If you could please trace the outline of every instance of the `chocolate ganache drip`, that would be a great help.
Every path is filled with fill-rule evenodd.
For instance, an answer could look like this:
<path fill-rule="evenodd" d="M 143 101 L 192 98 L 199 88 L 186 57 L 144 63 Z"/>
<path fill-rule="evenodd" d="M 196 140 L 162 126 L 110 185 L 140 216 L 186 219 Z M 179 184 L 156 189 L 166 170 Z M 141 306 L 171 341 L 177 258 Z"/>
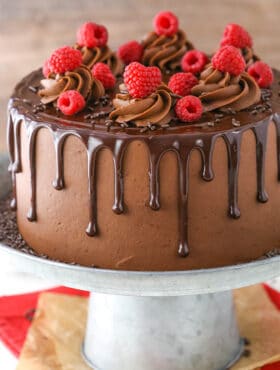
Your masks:
<path fill-rule="evenodd" d="M 149 33 L 146 37 L 142 42 L 142 44 L 144 51 L 142 59 L 142 63 L 148 66 L 158 66 L 162 71 L 168 70 L 173 71 L 179 68 L 181 60 L 184 54 L 189 50 L 194 48 L 191 42 L 187 39 L 186 35 L 182 30 L 178 30 L 178 32 L 172 36 L 168 37 L 164 35 L 159 36 L 154 32 Z"/>
<path fill-rule="evenodd" d="M 226 144 L 228 156 L 228 202 L 227 207 L 229 216 L 236 219 L 240 217 L 241 212 L 238 203 L 238 193 L 243 190 L 238 188 L 240 163 L 242 159 L 240 154 L 244 132 L 252 131 L 256 139 L 256 199 L 260 202 L 265 202 L 269 199 L 265 189 L 265 172 L 266 152 L 268 128 L 273 119 L 276 128 L 277 136 L 277 158 L 278 178 L 280 182 L 280 103 L 278 95 L 279 87 L 277 81 L 273 84 L 271 92 L 272 96 L 270 100 L 271 109 L 262 113 L 257 117 L 248 111 L 235 114 L 243 123 L 238 127 L 228 126 L 228 118 L 217 126 L 204 131 L 193 125 L 182 125 L 168 129 L 160 134 L 156 132 L 144 135 L 136 128 L 128 128 L 125 132 L 119 131 L 107 132 L 101 129 L 88 130 L 75 126 L 61 124 L 53 114 L 43 113 L 33 113 L 31 104 L 38 103 L 38 96 L 29 92 L 30 85 L 37 85 L 41 77 L 41 71 L 36 71 L 25 78 L 17 87 L 14 94 L 9 103 L 8 142 L 11 163 L 9 168 L 12 174 L 14 189 L 12 205 L 16 209 L 16 175 L 22 171 L 21 154 L 21 124 L 25 127 L 28 138 L 28 149 L 31 197 L 30 204 L 30 209 L 27 216 L 29 221 L 36 221 L 37 215 L 36 181 L 36 142 L 37 134 L 41 128 L 47 128 L 52 135 L 54 144 L 56 173 L 53 185 L 58 191 L 65 187 L 64 172 L 64 154 L 63 147 L 67 137 L 73 135 L 81 140 L 87 151 L 88 180 L 89 196 L 89 222 L 86 231 L 89 236 L 98 235 L 97 212 L 97 182 L 94 175 L 98 152 L 105 147 L 111 151 L 114 165 L 113 169 L 115 178 L 114 187 L 114 201 L 111 209 L 117 214 L 125 212 L 124 202 L 123 169 L 124 163 L 123 159 L 129 144 L 136 140 L 142 141 L 148 147 L 149 163 L 150 195 L 149 206 L 154 210 L 159 210 L 161 206 L 160 191 L 160 164 L 164 154 L 171 151 L 176 154 L 178 169 L 178 211 L 179 215 L 178 234 L 178 253 L 182 258 L 189 254 L 188 235 L 188 201 L 190 196 L 189 189 L 189 166 L 190 156 L 193 150 L 199 150 L 202 160 L 201 175 L 204 181 L 212 181 L 215 175 L 212 166 L 214 149 L 217 139 L 222 138 Z M 275 76 L 280 82 L 280 73 L 275 71 Z M 143 198 L 143 208 L 146 202 Z"/>
<path fill-rule="evenodd" d="M 244 72 L 238 76 L 234 76 L 226 72 L 221 72 L 210 65 L 201 73 L 199 84 L 192 88 L 192 94 L 200 98 L 203 105 L 204 111 L 210 111 L 223 108 L 230 108 L 237 111 L 243 110 L 260 101 L 261 95 L 260 89 L 256 82 L 248 73 Z"/>
<path fill-rule="evenodd" d="M 161 125 L 169 123 L 173 115 L 172 113 L 172 109 L 174 102 L 174 98 L 172 98 L 171 92 L 166 85 L 163 84 L 158 87 L 156 91 L 147 97 L 142 99 L 133 98 L 127 93 L 118 93 L 113 101 L 114 109 L 110 115 L 110 119 L 114 120 L 119 123 L 128 122 L 132 122 L 139 126 L 145 126 L 151 123 Z"/>
<path fill-rule="evenodd" d="M 108 46 L 89 48 L 85 46 L 83 47 L 76 45 L 74 47 L 81 51 L 82 55 L 82 61 L 87 67 L 91 69 L 96 63 L 101 62 L 107 64 L 110 68 L 112 72 L 115 76 L 121 75 L 123 71 L 123 63 L 118 57 L 115 52 L 113 52 Z"/>
<path fill-rule="evenodd" d="M 43 89 L 39 90 L 39 94 L 42 104 L 55 103 L 61 93 L 68 90 L 76 90 L 87 100 L 93 99 L 97 99 L 104 95 L 105 91 L 103 86 L 101 82 L 93 77 L 91 71 L 84 65 L 82 65 L 71 72 L 67 72 L 61 76 L 60 74 L 56 75 L 52 74 L 46 79 L 41 80 L 41 84 L 43 87 Z"/>

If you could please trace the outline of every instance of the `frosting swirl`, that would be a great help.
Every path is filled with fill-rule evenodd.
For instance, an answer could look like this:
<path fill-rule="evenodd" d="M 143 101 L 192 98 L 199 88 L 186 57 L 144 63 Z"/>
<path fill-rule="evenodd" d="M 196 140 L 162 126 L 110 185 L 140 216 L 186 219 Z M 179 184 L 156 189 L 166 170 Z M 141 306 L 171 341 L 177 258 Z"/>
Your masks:
<path fill-rule="evenodd" d="M 114 75 L 121 75 L 123 71 L 123 64 L 119 58 L 117 57 L 116 53 L 111 50 L 108 46 L 100 47 L 89 48 L 84 46 L 85 47 L 82 47 L 78 45 L 74 46 L 79 50 L 81 51 L 82 55 L 82 61 L 88 68 L 92 69 L 93 65 L 99 62 L 105 63 L 109 66 L 111 70 Z"/>
<path fill-rule="evenodd" d="M 261 97 L 261 92 L 259 87 L 253 78 L 248 73 L 244 72 L 237 76 L 233 76 L 226 72 L 226 73 L 221 72 L 209 65 L 201 74 L 199 83 L 191 89 L 192 94 L 199 97 L 203 105 L 204 111 L 211 111 L 220 108 L 230 108 L 238 111 L 249 107 L 259 101 Z"/>
<path fill-rule="evenodd" d="M 68 90 L 76 90 L 81 93 L 85 100 L 89 100 L 92 98 L 97 99 L 104 95 L 105 91 L 103 86 L 101 82 L 93 77 L 91 71 L 84 65 L 82 65 L 71 72 L 67 72 L 62 75 L 50 75 L 49 78 L 41 80 L 41 85 L 44 87 L 38 93 L 41 98 L 42 104 L 55 103 L 61 93 Z"/>
<path fill-rule="evenodd" d="M 114 120 L 119 123 L 128 122 L 133 121 L 138 126 L 146 126 L 149 124 L 157 124 L 162 125 L 171 121 L 172 115 L 173 99 L 170 91 L 167 86 L 162 84 L 157 89 L 154 93 L 143 99 L 133 98 L 127 93 L 118 93 L 113 101 L 114 109 L 110 114 L 110 119 Z"/>
<path fill-rule="evenodd" d="M 192 43 L 188 41 L 186 35 L 181 29 L 177 33 L 170 37 L 162 35 L 158 36 L 155 32 L 150 32 L 142 42 L 142 44 L 144 51 L 142 59 L 142 63 L 149 66 L 158 66 L 162 70 L 169 70 L 173 71 L 180 67 L 180 63 L 183 56 L 188 50 L 193 49 Z"/>
<path fill-rule="evenodd" d="M 255 54 L 254 53 L 253 49 L 249 47 L 247 47 L 242 49 L 241 48 L 241 52 L 246 64 L 246 70 L 252 64 L 257 61 L 261 59 Z"/>

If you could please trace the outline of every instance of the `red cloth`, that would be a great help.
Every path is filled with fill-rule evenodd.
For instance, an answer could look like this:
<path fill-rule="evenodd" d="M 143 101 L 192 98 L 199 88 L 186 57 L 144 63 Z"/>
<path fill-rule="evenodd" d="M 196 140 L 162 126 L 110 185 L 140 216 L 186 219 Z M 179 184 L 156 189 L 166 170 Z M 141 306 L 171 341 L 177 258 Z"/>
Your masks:
<path fill-rule="evenodd" d="M 41 292 L 33 292 L 33 293 L 11 296 L 0 297 L 0 338 L 16 357 L 18 357 L 25 340 L 27 332 L 31 323 L 32 317 L 36 308 L 38 299 Z M 78 290 L 64 287 L 57 287 L 57 288 L 46 290 L 47 292 L 85 296 L 88 296 L 88 292 Z"/>
<path fill-rule="evenodd" d="M 273 288 L 267 284 L 264 284 L 264 287 L 270 299 L 276 306 L 280 311 L 280 292 Z"/>

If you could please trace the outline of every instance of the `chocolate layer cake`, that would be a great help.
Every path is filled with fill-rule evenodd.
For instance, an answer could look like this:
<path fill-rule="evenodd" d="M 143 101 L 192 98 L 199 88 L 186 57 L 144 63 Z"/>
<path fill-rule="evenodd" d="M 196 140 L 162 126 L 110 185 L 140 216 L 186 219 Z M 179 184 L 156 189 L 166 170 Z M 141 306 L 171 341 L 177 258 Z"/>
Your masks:
<path fill-rule="evenodd" d="M 128 62 L 125 44 L 116 55 L 106 45 L 97 46 L 82 38 L 97 27 L 94 23 L 83 25 L 78 33 L 78 43 L 72 50 L 81 53 L 82 61 L 65 61 L 65 50 L 52 55 L 46 68 L 32 72 L 17 85 L 9 103 L 8 141 L 11 160 L 10 168 L 14 185 L 14 196 L 12 207 L 16 210 L 19 229 L 26 242 L 37 252 L 58 260 L 103 268 L 131 270 L 183 270 L 216 267 L 251 261 L 280 246 L 280 232 L 277 221 L 280 216 L 280 72 L 272 70 L 254 55 L 249 35 L 238 25 L 228 25 L 221 47 L 211 59 L 204 54 L 205 63 L 200 63 L 200 70 L 189 72 L 183 60 L 190 51 L 200 61 L 201 52 L 197 51 L 180 29 L 169 30 L 167 35 L 162 28 L 167 24 L 157 20 L 154 32 L 140 43 L 134 42 L 143 53 L 130 55 Z M 236 45 L 235 34 L 242 31 L 240 39 L 245 45 Z M 174 40 L 181 43 L 178 52 L 174 53 Z M 92 61 L 96 55 L 103 55 L 103 59 Z M 170 22 L 170 13 L 161 13 Z"/>

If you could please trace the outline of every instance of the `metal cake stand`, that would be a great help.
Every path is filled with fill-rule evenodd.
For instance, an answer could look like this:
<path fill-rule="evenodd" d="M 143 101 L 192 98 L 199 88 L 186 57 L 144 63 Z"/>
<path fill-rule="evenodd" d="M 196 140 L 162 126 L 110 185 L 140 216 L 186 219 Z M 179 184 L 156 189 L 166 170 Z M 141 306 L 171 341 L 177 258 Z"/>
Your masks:
<path fill-rule="evenodd" d="M 254 262 L 221 268 L 167 272 L 135 272 L 99 269 L 61 263 L 26 254 L 0 243 L 1 261 L 11 270 L 31 273 L 43 278 L 52 279 L 60 284 L 91 291 L 88 320 L 82 352 L 86 362 L 95 370 L 218 370 L 229 368 L 243 353 L 243 341 L 240 337 L 236 320 L 231 290 L 274 278 L 280 275 L 280 256 Z M 4 195 L 3 186 L 7 179 L 7 172 L 0 172 L 0 188 Z M 2 156 L 2 169 L 5 161 Z"/>

